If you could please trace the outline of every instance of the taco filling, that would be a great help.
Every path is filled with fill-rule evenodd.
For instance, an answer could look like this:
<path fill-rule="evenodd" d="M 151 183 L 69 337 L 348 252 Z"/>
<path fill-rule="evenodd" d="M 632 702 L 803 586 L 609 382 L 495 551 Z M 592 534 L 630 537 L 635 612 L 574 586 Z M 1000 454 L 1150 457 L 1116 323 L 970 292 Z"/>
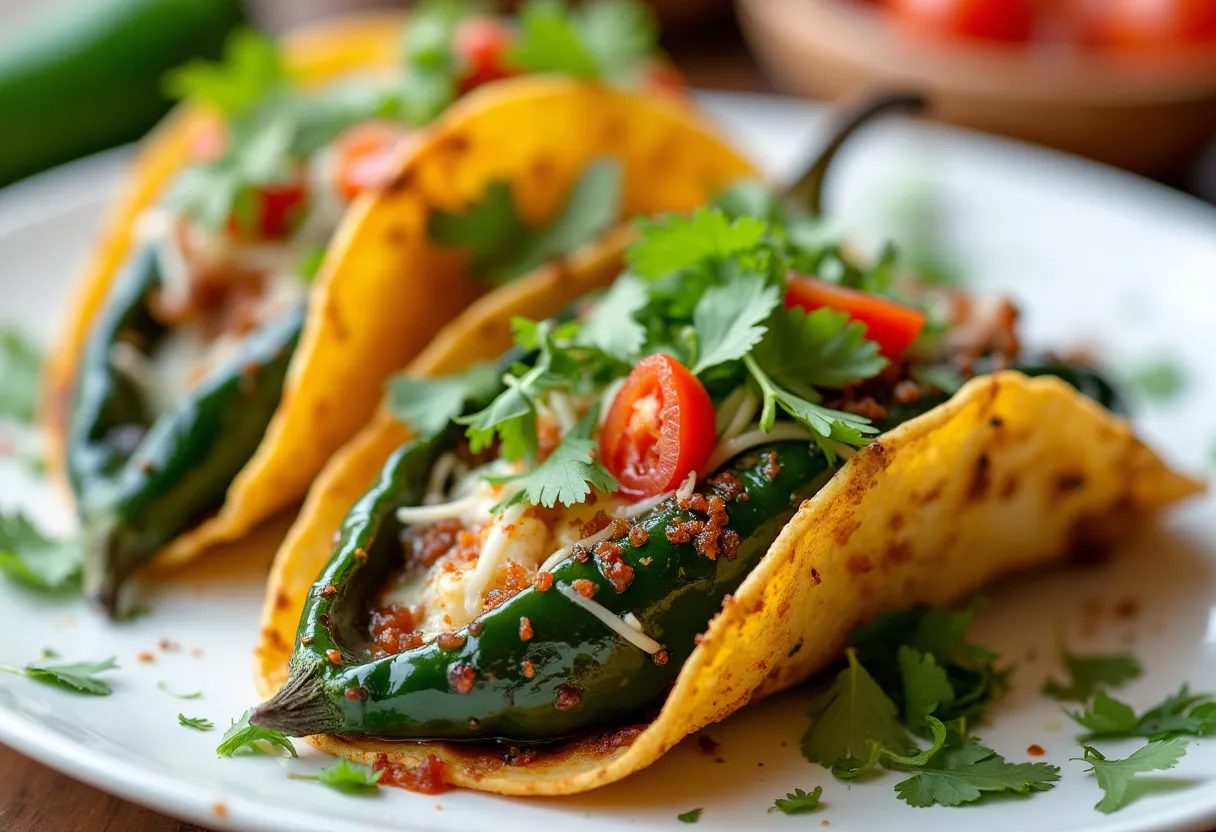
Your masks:
<path fill-rule="evenodd" d="M 84 352 L 70 409 L 67 466 L 87 539 L 86 589 L 113 610 L 125 578 L 164 545 L 218 511 L 230 484 L 256 451 L 282 398 L 285 378 L 304 325 L 311 286 L 345 210 L 360 194 L 378 188 L 393 171 L 393 159 L 414 134 L 464 93 L 501 78 L 532 73 L 561 73 L 646 90 L 678 93 L 679 83 L 658 56 L 653 25 L 640 6 L 606 0 L 569 13 L 551 2 L 526 5 L 518 20 L 474 14 L 459 4 L 434 4 L 412 17 L 402 36 L 402 63 L 392 70 L 351 75 L 315 89 L 291 81 L 275 46 L 249 32 L 235 36 L 224 65 L 189 64 L 170 76 L 168 86 L 177 96 L 209 104 L 215 116 L 194 126 L 190 162 L 176 174 L 156 204 L 144 210 L 132 226 L 137 248 L 103 306 Z M 594 214 L 604 221 L 569 232 L 543 255 L 556 257 L 586 243 L 616 219 L 616 203 Z M 545 51 L 545 33 L 559 30 L 568 43 L 560 56 Z M 613 199 L 620 187 L 596 191 Z M 514 275 L 494 272 L 498 281 Z"/>
<path fill-rule="evenodd" d="M 498 362 L 444 378 L 398 377 L 392 384 L 388 406 L 416 435 L 389 457 L 372 487 L 345 516 L 332 557 L 305 600 L 288 680 L 276 695 L 253 712 L 251 722 L 294 735 L 332 734 L 409 739 L 489 739 L 538 743 L 652 718 L 724 603 L 758 565 L 799 509 L 874 438 L 943 403 L 969 378 L 1002 370 L 1059 376 L 1108 407 L 1119 407 L 1113 390 L 1092 367 L 1024 355 L 1015 331 L 1016 311 L 1008 301 L 983 301 L 901 271 L 890 254 L 863 268 L 841 246 L 824 244 L 814 216 L 783 205 L 760 186 L 744 183 L 693 215 L 640 223 L 640 240 L 628 251 L 628 269 L 608 290 L 549 320 L 514 319 L 515 348 Z M 813 569 L 798 578 L 810 587 L 821 580 Z"/>

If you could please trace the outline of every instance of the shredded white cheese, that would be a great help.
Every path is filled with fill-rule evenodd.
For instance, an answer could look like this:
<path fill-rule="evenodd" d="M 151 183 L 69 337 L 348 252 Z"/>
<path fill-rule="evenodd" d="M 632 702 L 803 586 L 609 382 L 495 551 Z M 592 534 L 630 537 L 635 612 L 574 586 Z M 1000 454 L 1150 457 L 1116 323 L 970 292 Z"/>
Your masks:
<path fill-rule="evenodd" d="M 145 354 L 126 341 L 116 341 L 110 346 L 109 361 L 114 370 L 128 378 L 139 390 L 154 412 L 161 413 L 171 406 L 172 392 L 163 385 L 155 363 Z"/>
<path fill-rule="evenodd" d="M 640 515 L 652 509 L 670 498 L 687 499 L 694 492 L 696 481 L 696 472 L 690 472 L 678 488 L 632 503 L 620 505 L 613 512 L 613 516 L 619 518 L 628 518 Z"/>
<path fill-rule="evenodd" d="M 642 650 L 652 655 L 662 650 L 662 645 L 642 632 L 640 626 L 626 622 L 602 605 L 581 595 L 569 584 L 558 584 L 557 589 L 567 598 L 594 616 L 620 636 Z M 636 616 L 632 621 L 637 622 Z"/>
<path fill-rule="evenodd" d="M 546 402 L 548 409 L 557 421 L 560 434 L 564 438 L 575 425 L 577 420 L 570 400 L 565 394 L 555 391 L 548 393 Z"/>
<path fill-rule="evenodd" d="M 676 490 L 675 495 L 678 500 L 686 500 L 690 498 L 694 492 L 698 474 L 694 471 L 690 471 L 688 475 L 682 483 Z"/>
<path fill-rule="evenodd" d="M 469 574 L 465 589 L 465 610 L 471 615 L 476 615 L 482 610 L 483 598 L 499 567 L 505 562 L 511 529 L 522 517 L 528 506 L 521 503 L 508 508 L 495 518 L 479 554 L 477 564 L 473 571 Z"/>
<path fill-rule="evenodd" d="M 423 505 L 434 505 L 442 503 L 447 490 L 448 483 L 454 479 L 459 479 L 468 473 L 468 466 L 453 452 L 448 451 L 440 456 L 433 467 L 429 476 L 427 491 L 423 501 Z"/>
<path fill-rule="evenodd" d="M 801 425 L 787 422 L 777 423 L 769 432 L 762 431 L 758 427 L 718 443 L 703 469 L 707 471 L 713 471 L 720 467 L 727 461 L 751 448 L 776 441 L 802 439 L 811 440 L 815 437 Z"/>
<path fill-rule="evenodd" d="M 447 519 L 459 518 L 477 507 L 482 500 L 481 495 L 475 493 L 460 499 L 435 505 L 412 506 L 402 507 L 397 510 L 397 519 L 404 524 L 416 524 L 429 523 Z"/>
<path fill-rule="evenodd" d="M 589 548 L 600 541 L 608 539 L 612 532 L 612 523 L 594 534 L 559 549 L 549 556 L 541 565 L 537 571 L 542 572 L 550 571 L 571 555 L 572 548 L 576 545 L 581 545 Z"/>

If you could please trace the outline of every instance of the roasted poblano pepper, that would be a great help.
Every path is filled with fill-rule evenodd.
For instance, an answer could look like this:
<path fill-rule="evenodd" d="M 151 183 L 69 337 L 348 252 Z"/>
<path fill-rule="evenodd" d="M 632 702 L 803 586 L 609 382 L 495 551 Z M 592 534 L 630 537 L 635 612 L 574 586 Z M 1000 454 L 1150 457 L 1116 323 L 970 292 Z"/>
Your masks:
<path fill-rule="evenodd" d="M 146 389 L 114 365 L 113 346 L 122 341 L 148 356 L 169 332 L 149 311 L 150 295 L 162 284 L 153 249 L 137 251 L 125 268 L 86 345 L 75 387 L 68 441 L 67 465 L 70 484 L 77 498 L 85 543 L 85 591 L 113 612 L 118 604 L 118 590 L 134 569 L 148 560 L 157 550 L 219 509 L 232 480 L 254 454 L 280 401 L 286 371 L 303 325 L 305 309 L 299 306 L 245 336 L 238 351 L 158 415 Z"/>

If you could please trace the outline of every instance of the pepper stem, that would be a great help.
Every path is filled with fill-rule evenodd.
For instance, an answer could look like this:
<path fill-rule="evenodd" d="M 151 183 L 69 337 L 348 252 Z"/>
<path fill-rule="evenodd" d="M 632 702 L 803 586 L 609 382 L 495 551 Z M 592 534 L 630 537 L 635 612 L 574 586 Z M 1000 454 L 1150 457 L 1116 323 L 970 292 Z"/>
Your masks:
<path fill-rule="evenodd" d="M 323 679 L 311 668 L 298 672 L 292 672 L 284 686 L 270 699 L 254 708 L 249 718 L 251 724 L 279 731 L 289 736 L 298 737 L 336 732 L 341 726 L 341 717 L 326 695 Z"/>

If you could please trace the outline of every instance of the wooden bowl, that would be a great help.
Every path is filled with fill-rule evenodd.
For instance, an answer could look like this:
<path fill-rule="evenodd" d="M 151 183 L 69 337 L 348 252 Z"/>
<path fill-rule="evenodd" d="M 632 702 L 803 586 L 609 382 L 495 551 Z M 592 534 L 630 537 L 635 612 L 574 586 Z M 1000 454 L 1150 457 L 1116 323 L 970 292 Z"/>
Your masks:
<path fill-rule="evenodd" d="M 1142 173 L 1159 174 L 1180 170 L 1192 160 L 1216 132 L 1216 54 L 1192 54 L 1167 60 L 1142 60 L 1049 44 L 1019 46 L 930 41 L 897 31 L 873 9 L 836 0 L 736 0 L 741 25 L 756 56 L 779 86 L 802 95 L 835 98 L 878 88 L 914 89 L 928 93 L 933 99 L 933 115 L 943 121 L 1045 144 Z"/>

